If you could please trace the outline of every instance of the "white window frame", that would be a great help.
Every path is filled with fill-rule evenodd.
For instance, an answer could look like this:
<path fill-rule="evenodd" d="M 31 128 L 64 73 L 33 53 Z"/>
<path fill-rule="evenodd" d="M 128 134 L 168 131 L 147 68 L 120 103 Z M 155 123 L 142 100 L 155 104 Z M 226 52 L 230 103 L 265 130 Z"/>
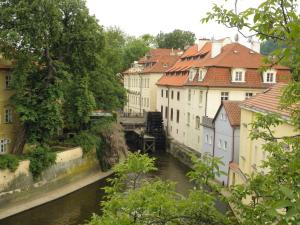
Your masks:
<path fill-rule="evenodd" d="M 13 113 L 11 108 L 5 108 L 4 111 L 4 123 L 8 124 L 13 122 Z"/>
<path fill-rule="evenodd" d="M 203 81 L 207 72 L 207 70 L 205 69 L 201 69 L 203 68 L 199 69 L 198 74 L 198 81 Z"/>
<path fill-rule="evenodd" d="M 10 142 L 10 140 L 8 139 L 0 139 L 0 154 L 4 154 L 8 152 L 8 146 Z"/>
<path fill-rule="evenodd" d="M 201 123 L 200 118 L 199 116 L 196 116 L 195 123 L 195 127 L 196 129 L 200 129 L 200 121 Z"/>
<path fill-rule="evenodd" d="M 266 70 L 263 74 L 263 81 L 264 83 L 268 83 L 272 84 L 276 83 L 276 77 L 277 71 L 273 69 L 268 69 L 270 70 Z M 272 74 L 272 80 L 270 80 L 269 76 L 271 76 Z"/>
<path fill-rule="evenodd" d="M 195 69 L 191 69 L 189 72 L 189 81 L 193 81 L 196 74 L 197 73 Z"/>
<path fill-rule="evenodd" d="M 229 92 L 221 92 L 221 101 L 226 100 L 229 100 Z M 225 98 L 226 98 L 227 99 L 225 99 Z"/>
<path fill-rule="evenodd" d="M 245 76 L 246 70 L 242 68 L 236 68 L 232 70 L 232 82 L 235 82 L 240 83 L 245 82 Z"/>
<path fill-rule="evenodd" d="M 245 99 L 246 99 L 250 98 L 254 96 L 254 93 L 252 92 L 246 92 L 245 95 Z"/>
<path fill-rule="evenodd" d="M 205 143 L 209 143 L 209 137 L 207 133 L 205 136 Z"/>

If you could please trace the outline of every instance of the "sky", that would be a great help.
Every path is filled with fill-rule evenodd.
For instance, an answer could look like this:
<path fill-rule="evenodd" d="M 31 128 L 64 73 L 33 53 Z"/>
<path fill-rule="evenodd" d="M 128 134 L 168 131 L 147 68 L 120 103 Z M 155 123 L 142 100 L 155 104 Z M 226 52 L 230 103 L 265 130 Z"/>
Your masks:
<path fill-rule="evenodd" d="M 191 31 L 196 34 L 197 38 L 213 38 L 217 39 L 225 37 L 231 37 L 233 40 L 237 31 L 234 29 L 229 29 L 222 25 L 211 22 L 207 24 L 201 24 L 200 20 L 210 11 L 214 3 L 224 6 L 225 0 L 140 0 L 87 0 L 87 4 L 91 15 L 95 15 L 101 25 L 107 26 L 117 26 L 126 33 L 130 35 L 137 36 L 148 33 L 149 34 L 156 35 L 161 31 L 165 33 L 170 32 L 176 29 Z M 242 10 L 249 7 L 256 7 L 264 0 L 239 0 L 238 5 L 238 10 Z M 228 0 L 225 6 L 232 8 L 234 7 L 234 0 Z M 239 36 L 240 42 L 248 42 L 240 34 Z"/>

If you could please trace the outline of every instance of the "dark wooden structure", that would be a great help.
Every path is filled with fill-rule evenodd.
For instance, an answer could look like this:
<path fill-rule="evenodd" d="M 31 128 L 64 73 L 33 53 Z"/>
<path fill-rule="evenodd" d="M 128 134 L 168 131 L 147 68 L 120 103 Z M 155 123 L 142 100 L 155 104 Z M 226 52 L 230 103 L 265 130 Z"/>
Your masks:
<path fill-rule="evenodd" d="M 119 119 L 120 122 L 124 128 L 125 132 L 130 132 L 134 137 L 133 139 L 131 136 L 131 141 L 134 140 L 134 144 L 135 148 L 139 149 L 144 152 L 153 152 L 157 150 L 164 150 L 166 142 L 165 133 L 163 127 L 163 123 L 162 116 L 160 112 L 149 112 L 142 115 L 134 115 L 134 116 L 126 114 L 126 115 L 122 114 Z"/>

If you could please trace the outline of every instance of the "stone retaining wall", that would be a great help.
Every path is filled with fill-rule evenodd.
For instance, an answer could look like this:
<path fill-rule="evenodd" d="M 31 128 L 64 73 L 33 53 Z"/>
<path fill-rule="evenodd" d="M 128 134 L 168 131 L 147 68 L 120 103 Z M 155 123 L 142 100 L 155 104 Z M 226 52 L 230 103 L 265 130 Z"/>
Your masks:
<path fill-rule="evenodd" d="M 82 148 L 77 147 L 57 153 L 56 163 L 42 173 L 41 177 L 37 180 L 34 180 L 29 170 L 29 160 L 25 160 L 20 162 L 19 166 L 15 172 L 11 172 L 8 170 L 0 170 L 0 207 L 7 203 L 29 198 L 37 193 L 42 192 L 51 187 L 63 185 L 76 179 L 80 179 L 80 177 L 84 177 L 93 172 L 101 171 L 98 161 L 94 154 L 90 156 L 83 156 Z"/>
<path fill-rule="evenodd" d="M 173 139 L 168 139 L 168 143 L 167 152 L 168 152 L 177 159 L 184 164 L 191 168 L 192 167 L 192 163 L 190 157 L 191 154 L 194 154 L 200 157 L 201 155 L 200 153 L 182 144 L 177 142 Z"/>

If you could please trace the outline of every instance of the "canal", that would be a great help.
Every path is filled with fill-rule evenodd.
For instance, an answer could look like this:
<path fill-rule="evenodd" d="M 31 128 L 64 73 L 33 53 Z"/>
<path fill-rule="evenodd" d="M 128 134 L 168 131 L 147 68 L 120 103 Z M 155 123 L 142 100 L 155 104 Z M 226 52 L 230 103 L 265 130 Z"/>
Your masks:
<path fill-rule="evenodd" d="M 61 198 L 21 213 L 0 221 L 0 225 L 75 225 L 82 224 L 90 218 L 93 212 L 100 213 L 101 209 L 99 204 L 103 197 L 104 193 L 102 189 L 108 183 L 104 180 L 102 180 L 97 182 Z M 186 194 L 192 186 L 189 182 L 185 175 L 188 171 L 188 168 L 170 155 L 166 153 L 160 153 L 157 159 L 157 167 L 160 169 L 153 174 L 164 180 L 169 180 L 177 182 L 177 191 L 182 194 Z"/>

